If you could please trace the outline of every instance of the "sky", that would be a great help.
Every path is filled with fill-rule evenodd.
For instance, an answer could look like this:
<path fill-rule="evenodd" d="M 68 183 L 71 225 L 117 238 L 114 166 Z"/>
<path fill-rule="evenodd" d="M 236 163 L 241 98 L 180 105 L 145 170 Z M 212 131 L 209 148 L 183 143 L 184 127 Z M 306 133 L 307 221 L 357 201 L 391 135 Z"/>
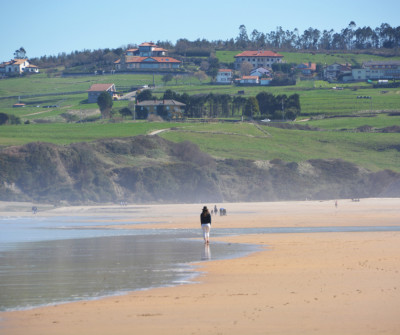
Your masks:
<path fill-rule="evenodd" d="M 40 0 L 35 1 L 19 0 L 18 2 L 2 1 L 0 27 L 0 62 L 11 60 L 15 51 L 21 47 L 26 50 L 28 58 L 55 55 L 88 49 L 93 50 L 98 49 L 123 47 L 129 44 L 139 44 L 145 42 L 169 41 L 174 43 L 182 37 L 192 41 L 197 39 L 218 40 L 225 40 L 238 37 L 239 25 L 245 25 L 249 36 L 254 29 L 266 34 L 280 26 L 285 30 L 293 30 L 297 28 L 301 34 L 310 27 L 323 31 L 333 29 L 336 33 L 347 27 L 351 21 L 355 21 L 357 27 L 369 26 L 373 29 L 386 22 L 395 28 L 400 25 L 400 0 L 338 0 L 334 1 L 310 0 L 295 1 L 289 0 L 252 0 L 248 1 L 238 0 L 203 0 L 199 1 L 183 0 L 121 0 L 117 1 L 101 0 L 70 0 L 66 1 Z"/>

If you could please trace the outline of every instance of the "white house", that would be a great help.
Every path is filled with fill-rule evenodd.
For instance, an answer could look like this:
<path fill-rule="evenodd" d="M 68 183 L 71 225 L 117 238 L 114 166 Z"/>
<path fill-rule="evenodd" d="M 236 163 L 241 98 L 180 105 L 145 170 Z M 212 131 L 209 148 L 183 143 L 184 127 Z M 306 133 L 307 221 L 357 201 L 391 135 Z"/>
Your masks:
<path fill-rule="evenodd" d="M 254 69 L 261 67 L 271 67 L 275 63 L 281 63 L 284 56 L 275 52 L 262 50 L 256 51 L 245 51 L 235 56 L 235 68 L 240 69 L 242 63 L 245 62 L 252 64 Z"/>
<path fill-rule="evenodd" d="M 233 71 L 230 69 L 219 69 L 217 75 L 216 79 L 216 83 L 221 84 L 231 84 L 233 79 Z"/>
<path fill-rule="evenodd" d="M 390 79 L 400 79 L 400 61 L 371 61 L 363 63 L 362 69 L 352 69 L 352 76 L 354 80 L 366 80 L 371 79 L 369 80 Z"/>
<path fill-rule="evenodd" d="M 11 74 L 20 74 L 24 72 L 31 72 L 36 73 L 40 72 L 38 67 L 34 65 L 29 63 L 28 59 L 13 59 L 13 60 L 0 64 L 0 73 Z"/>

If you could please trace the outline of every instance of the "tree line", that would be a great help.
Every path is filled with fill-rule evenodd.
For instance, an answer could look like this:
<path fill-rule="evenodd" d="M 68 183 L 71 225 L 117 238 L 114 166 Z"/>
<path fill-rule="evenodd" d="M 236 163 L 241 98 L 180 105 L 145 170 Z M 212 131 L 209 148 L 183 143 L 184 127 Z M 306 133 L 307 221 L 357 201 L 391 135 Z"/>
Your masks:
<path fill-rule="evenodd" d="M 202 118 L 206 117 L 213 118 L 219 118 L 237 116 L 244 116 L 250 118 L 268 118 L 276 120 L 293 120 L 301 113 L 300 97 L 297 93 L 289 96 L 285 95 L 276 95 L 266 92 L 261 92 L 254 97 L 245 97 L 238 95 L 233 97 L 228 94 L 217 94 L 211 93 L 205 94 L 189 95 L 186 93 L 180 94 L 171 90 L 166 90 L 161 99 L 168 100 L 174 100 L 186 104 L 184 117 L 191 118 Z M 137 101 L 153 100 L 157 99 L 150 90 L 145 90 L 137 95 Z M 120 111 L 123 116 L 133 115 L 133 105 Z M 137 118 L 147 118 L 146 112 L 137 114 Z"/>
<path fill-rule="evenodd" d="M 192 41 L 185 39 L 178 39 L 175 44 L 170 41 L 157 41 L 156 44 L 170 51 L 170 56 L 189 58 L 208 57 L 218 50 L 273 49 L 273 50 L 292 51 L 308 50 L 323 51 L 327 50 L 338 51 L 382 49 L 397 51 L 400 45 L 400 26 L 393 27 L 387 23 L 383 23 L 379 26 L 374 28 L 368 26 L 358 27 L 355 22 L 351 21 L 348 26 L 336 32 L 332 29 L 321 30 L 310 27 L 302 32 L 297 29 L 291 30 L 285 30 L 280 26 L 270 32 L 263 32 L 255 29 L 249 33 L 245 25 L 240 25 L 238 36 L 225 40 L 215 40 L 199 39 Z M 68 68 L 82 66 L 89 70 L 112 68 L 114 62 L 122 56 L 127 48 L 137 47 L 137 44 L 129 44 L 125 46 L 113 49 L 104 49 L 75 51 L 68 54 L 64 52 L 57 55 L 40 57 L 31 59 L 32 63 L 42 68 L 61 66 Z"/>
<path fill-rule="evenodd" d="M 368 26 L 358 27 L 354 21 L 351 21 L 347 27 L 343 28 L 340 32 L 336 32 L 332 29 L 322 31 L 311 27 L 301 32 L 297 28 L 293 30 L 285 30 L 279 25 L 275 30 L 266 33 L 260 32 L 255 29 L 249 35 L 245 25 L 239 26 L 239 34 L 234 41 L 236 46 L 242 49 L 251 48 L 273 48 L 289 50 L 338 50 L 371 49 L 379 49 L 383 48 L 390 49 L 397 49 L 400 45 L 400 26 L 396 27 L 392 27 L 386 23 L 382 23 L 379 27 L 373 28 Z"/>

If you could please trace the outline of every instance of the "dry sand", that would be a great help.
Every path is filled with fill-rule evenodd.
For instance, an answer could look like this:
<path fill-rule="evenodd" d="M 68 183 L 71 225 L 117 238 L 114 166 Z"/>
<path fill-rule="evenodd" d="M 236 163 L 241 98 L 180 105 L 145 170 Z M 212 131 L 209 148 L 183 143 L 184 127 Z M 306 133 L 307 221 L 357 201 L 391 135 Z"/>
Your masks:
<path fill-rule="evenodd" d="M 350 334 L 400 334 L 400 232 L 349 232 L 337 233 L 262 234 L 227 237 L 222 240 L 234 243 L 251 243 L 263 246 L 262 250 L 242 258 L 198 263 L 200 274 L 195 283 L 174 287 L 154 289 L 95 301 L 85 301 L 23 311 L 1 313 L 0 334 L 41 334 L 80 334 L 84 335 L 119 334 Z M 292 202 L 224 204 L 229 214 L 225 217 L 214 217 L 213 229 L 221 227 L 301 227 L 334 226 L 400 226 L 400 199 L 360 199 L 362 201 L 340 200 L 336 209 L 333 201 L 317 202 Z M 60 208 L 40 212 L 36 215 L 86 215 L 100 221 L 103 216 L 110 215 L 124 227 L 131 223 L 127 218 L 129 214 L 149 219 L 153 228 L 192 228 L 198 226 L 198 217 L 202 205 L 108 206 Z M 0 211 L 5 214 L 12 204 L 0 203 Z M 33 215 L 27 210 L 19 209 L 18 215 Z M 16 215 L 15 208 L 6 215 Z M 133 224 L 127 226 L 133 228 L 141 226 Z"/>

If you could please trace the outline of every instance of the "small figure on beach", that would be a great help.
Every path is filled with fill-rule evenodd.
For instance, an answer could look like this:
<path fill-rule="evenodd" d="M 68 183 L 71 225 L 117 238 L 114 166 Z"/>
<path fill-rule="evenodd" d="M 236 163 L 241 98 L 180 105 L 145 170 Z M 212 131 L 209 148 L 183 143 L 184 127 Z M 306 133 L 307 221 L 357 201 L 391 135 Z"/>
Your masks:
<path fill-rule="evenodd" d="M 218 211 L 217 207 L 218 206 L 214 205 L 214 213 L 217 213 Z"/>
<path fill-rule="evenodd" d="M 335 208 L 339 207 L 338 206 L 338 202 L 339 201 L 335 200 Z"/>
<path fill-rule="evenodd" d="M 32 213 L 35 214 L 37 213 L 37 209 L 38 210 L 36 206 L 33 206 L 32 209 Z"/>
<path fill-rule="evenodd" d="M 211 216 L 209 211 L 208 210 L 207 206 L 204 206 L 200 215 L 201 227 L 202 227 L 204 240 L 206 244 L 209 244 L 209 237 L 211 226 Z"/>

